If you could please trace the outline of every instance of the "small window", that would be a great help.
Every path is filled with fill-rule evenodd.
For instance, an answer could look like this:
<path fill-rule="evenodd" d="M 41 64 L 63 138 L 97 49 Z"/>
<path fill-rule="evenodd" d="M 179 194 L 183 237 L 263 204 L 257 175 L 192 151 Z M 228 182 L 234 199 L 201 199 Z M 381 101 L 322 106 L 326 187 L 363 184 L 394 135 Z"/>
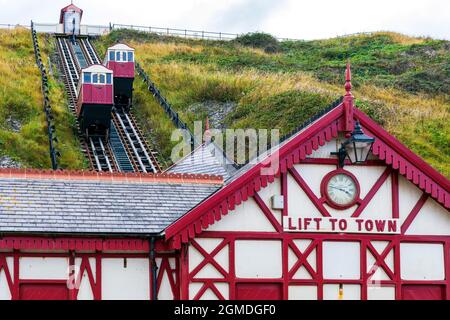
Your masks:
<path fill-rule="evenodd" d="M 98 74 L 93 74 L 93 78 L 92 82 L 95 84 L 97 84 L 99 82 L 99 78 Z"/>
<path fill-rule="evenodd" d="M 119 61 L 117 62 L 121 61 L 121 52 L 116 52 L 116 61 Z"/>
<path fill-rule="evenodd" d="M 122 61 L 125 62 L 127 61 L 127 53 L 126 52 L 122 52 Z"/>
<path fill-rule="evenodd" d="M 128 52 L 128 60 L 129 62 L 133 62 L 134 61 L 133 56 L 133 52 Z"/>
<path fill-rule="evenodd" d="M 112 84 L 112 74 L 109 73 L 105 76 L 107 76 L 107 84 Z"/>
<path fill-rule="evenodd" d="M 100 82 L 101 84 L 105 84 L 106 82 L 106 75 L 104 74 L 100 74 Z"/>
<path fill-rule="evenodd" d="M 111 61 L 115 61 L 115 52 L 114 51 L 110 51 L 109 54 L 109 60 Z"/>
<path fill-rule="evenodd" d="M 89 83 L 87 84 L 91 83 L 91 74 L 90 72 L 86 72 L 85 74 L 84 72 L 84 77 L 83 79 L 84 83 Z"/>

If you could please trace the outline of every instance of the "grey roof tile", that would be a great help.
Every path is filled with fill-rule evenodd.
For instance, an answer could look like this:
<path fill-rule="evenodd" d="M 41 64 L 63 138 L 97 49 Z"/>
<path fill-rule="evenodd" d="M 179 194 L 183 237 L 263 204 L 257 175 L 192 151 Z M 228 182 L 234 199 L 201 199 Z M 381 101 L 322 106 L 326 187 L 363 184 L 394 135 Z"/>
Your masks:
<path fill-rule="evenodd" d="M 236 170 L 231 160 L 225 157 L 221 149 L 215 143 L 210 143 L 208 144 L 203 144 L 186 157 L 178 162 L 167 171 L 171 173 L 198 173 L 223 176 L 225 180 L 231 177 Z"/>
<path fill-rule="evenodd" d="M 0 232 L 72 233 L 102 233 L 143 234 L 159 233 L 172 223 L 219 189 L 220 185 L 200 184 L 136 183 L 87 181 L 75 180 L 71 181 L 36 179 L 18 179 L 0 178 Z"/>

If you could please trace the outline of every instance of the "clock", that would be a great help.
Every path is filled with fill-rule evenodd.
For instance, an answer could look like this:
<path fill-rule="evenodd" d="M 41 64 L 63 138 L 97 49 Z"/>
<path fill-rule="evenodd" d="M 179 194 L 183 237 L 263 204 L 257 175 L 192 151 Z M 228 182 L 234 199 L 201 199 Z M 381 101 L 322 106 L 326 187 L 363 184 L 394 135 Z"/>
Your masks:
<path fill-rule="evenodd" d="M 351 173 L 342 169 L 340 169 L 330 173 L 323 179 L 321 188 L 322 192 L 322 195 L 325 199 L 327 204 L 333 208 L 342 210 L 347 209 L 355 205 L 360 199 L 360 187 L 358 181 L 355 176 Z"/>

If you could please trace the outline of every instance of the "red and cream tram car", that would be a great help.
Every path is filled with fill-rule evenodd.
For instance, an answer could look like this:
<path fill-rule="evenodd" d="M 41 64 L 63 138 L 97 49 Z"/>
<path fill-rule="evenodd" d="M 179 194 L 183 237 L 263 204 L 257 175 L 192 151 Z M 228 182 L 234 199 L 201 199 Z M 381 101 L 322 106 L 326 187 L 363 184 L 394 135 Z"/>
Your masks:
<path fill-rule="evenodd" d="M 133 85 L 135 74 L 135 64 L 134 49 L 124 44 L 117 44 L 109 48 L 108 48 L 104 66 L 114 71 L 114 83 L 115 101 L 119 106 L 120 104 L 128 106 L 131 102 L 132 97 Z"/>
<path fill-rule="evenodd" d="M 89 134 L 104 134 L 109 130 L 111 119 L 111 110 L 114 103 L 113 94 L 114 90 L 113 85 L 113 71 L 101 65 L 93 65 L 82 70 L 80 80 L 78 86 L 78 92 L 77 115 L 79 119 L 82 132 Z"/>

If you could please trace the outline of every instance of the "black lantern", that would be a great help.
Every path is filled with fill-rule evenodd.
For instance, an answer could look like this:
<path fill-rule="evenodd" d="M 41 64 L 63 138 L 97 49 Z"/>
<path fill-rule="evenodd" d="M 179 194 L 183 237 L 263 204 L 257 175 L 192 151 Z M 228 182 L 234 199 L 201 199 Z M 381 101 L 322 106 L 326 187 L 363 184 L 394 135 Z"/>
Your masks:
<path fill-rule="evenodd" d="M 355 128 L 350 138 L 342 144 L 342 146 L 337 153 L 332 153 L 333 155 L 337 155 L 339 159 L 339 165 L 341 168 L 344 167 L 345 159 L 347 156 L 352 164 L 361 164 L 365 162 L 368 158 L 373 146 L 375 139 L 369 136 L 364 133 L 361 126 L 358 120 L 355 124 Z"/>

